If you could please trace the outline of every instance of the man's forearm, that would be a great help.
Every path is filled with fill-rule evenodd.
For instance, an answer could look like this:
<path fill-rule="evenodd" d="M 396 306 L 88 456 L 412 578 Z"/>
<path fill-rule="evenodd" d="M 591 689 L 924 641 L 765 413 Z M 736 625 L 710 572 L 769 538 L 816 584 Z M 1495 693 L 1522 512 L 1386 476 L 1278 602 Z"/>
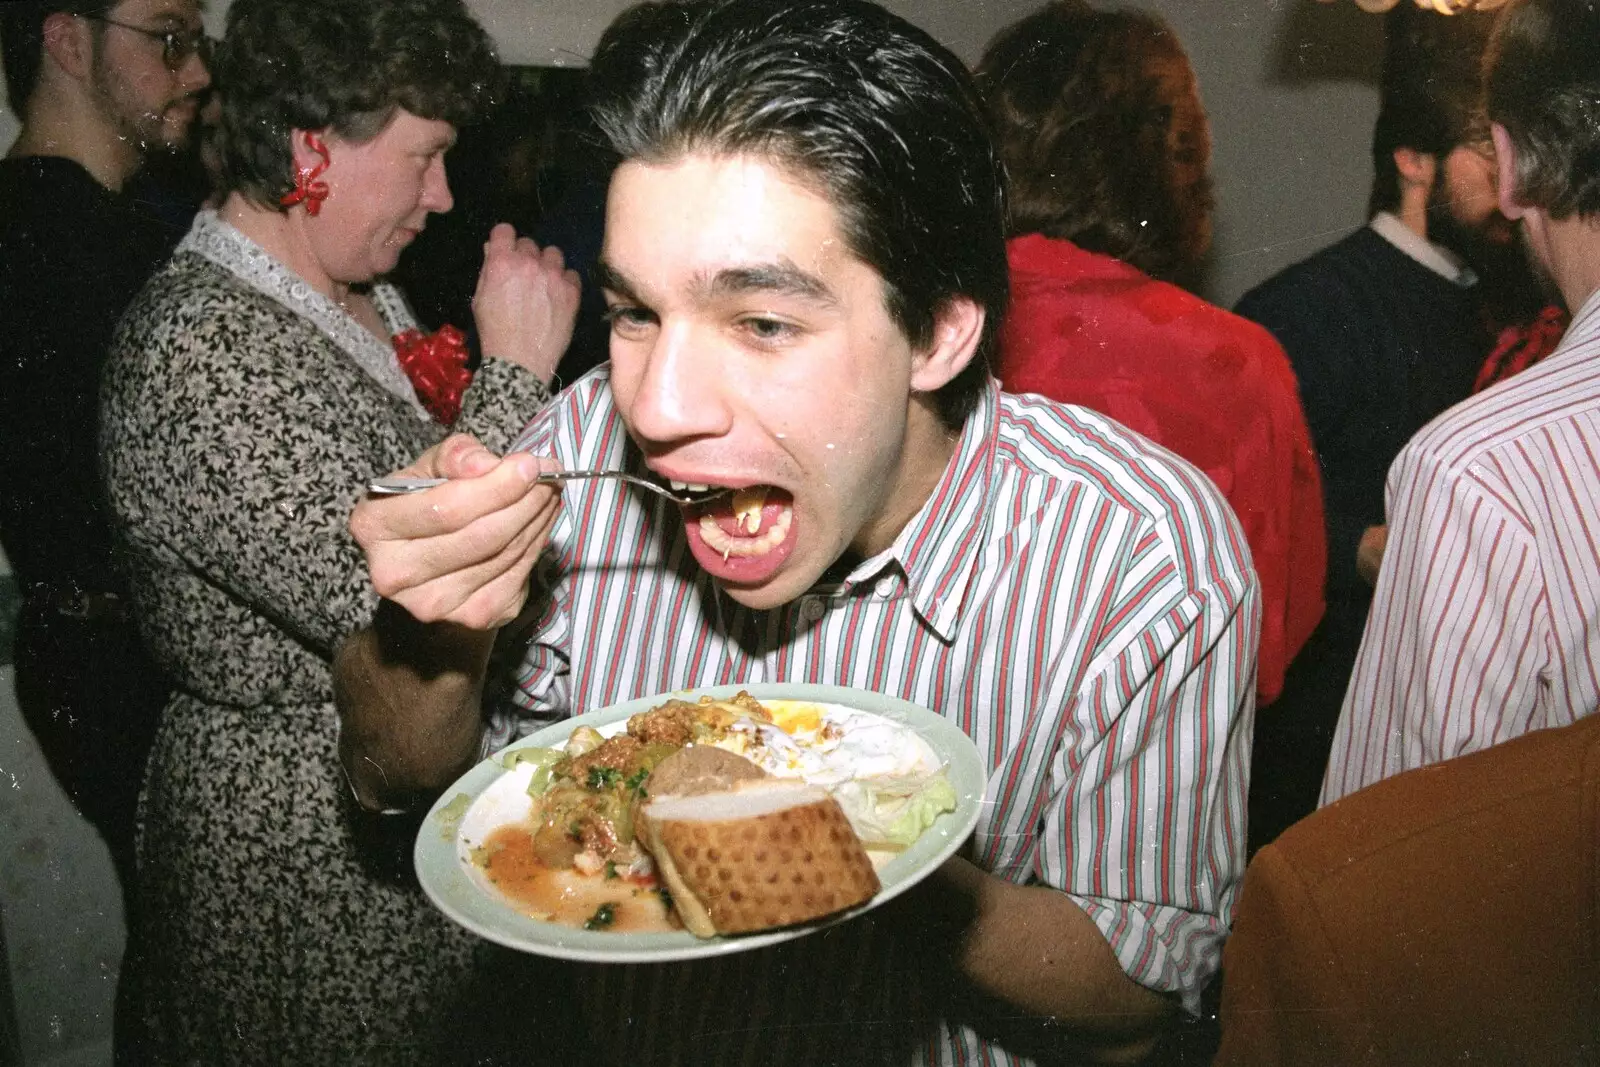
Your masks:
<path fill-rule="evenodd" d="M 1050 887 L 1014 885 L 987 873 L 962 858 L 950 860 L 940 871 L 941 880 L 968 900 L 972 917 L 961 943 L 961 966 L 968 979 L 982 991 L 1032 1015 L 1058 1021 L 1094 1060 L 1105 1063 L 1133 1063 L 1151 1051 L 1175 1009 L 1174 1001 L 1134 982 L 1122 968 L 1098 927 L 1068 896 Z"/>
<path fill-rule="evenodd" d="M 477 758 L 482 728 L 480 705 L 485 670 L 496 632 L 476 631 L 446 623 L 422 624 L 403 609 L 386 601 L 381 604 L 372 626 L 354 633 L 337 648 L 334 659 L 335 694 L 341 722 L 340 758 L 363 807 L 375 810 L 406 806 L 445 787 Z"/>

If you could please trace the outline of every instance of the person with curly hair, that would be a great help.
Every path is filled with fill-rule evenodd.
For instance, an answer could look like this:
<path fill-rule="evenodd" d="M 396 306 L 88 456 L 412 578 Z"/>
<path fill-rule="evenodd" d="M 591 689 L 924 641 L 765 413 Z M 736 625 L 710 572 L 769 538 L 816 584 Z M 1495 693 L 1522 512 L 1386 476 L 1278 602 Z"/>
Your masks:
<path fill-rule="evenodd" d="M 1263 614 L 1256 689 L 1263 704 L 1279 696 L 1287 668 L 1322 616 L 1325 555 L 1320 479 L 1290 363 L 1268 331 L 1204 301 L 1169 281 L 1198 266 L 1211 242 L 1210 136 L 1193 71 L 1175 34 L 1159 17 L 1136 11 L 1100 11 L 1078 0 L 1056 0 L 998 33 L 976 71 L 1012 187 L 1008 248 L 1013 298 L 1001 337 L 998 373 L 1008 391 L 1037 393 L 1110 416 L 1199 466 L 1220 487 L 1242 523 L 1261 584 Z"/>
<path fill-rule="evenodd" d="M 458 0 L 236 0 L 215 65 L 224 93 L 213 153 L 218 209 L 201 213 L 172 259 L 128 310 L 108 364 L 102 410 L 103 467 L 146 638 L 177 684 L 158 729 L 140 801 L 137 898 L 120 993 L 118 1050 L 123 1062 L 337 1064 L 441 1063 L 460 1025 L 484 944 L 435 913 L 408 878 L 413 822 L 362 813 L 341 770 L 330 660 L 339 640 L 370 622 L 379 604 L 345 520 L 365 481 L 460 429 L 509 445 L 511 432 L 548 401 L 546 384 L 570 334 L 578 287 L 556 249 L 541 250 L 503 225 L 491 232 L 473 306 L 484 359 L 471 376 L 460 331 L 423 335 L 400 293 L 382 280 L 432 214 L 452 207 L 443 161 L 457 130 L 490 104 L 500 69 L 489 39 Z"/>

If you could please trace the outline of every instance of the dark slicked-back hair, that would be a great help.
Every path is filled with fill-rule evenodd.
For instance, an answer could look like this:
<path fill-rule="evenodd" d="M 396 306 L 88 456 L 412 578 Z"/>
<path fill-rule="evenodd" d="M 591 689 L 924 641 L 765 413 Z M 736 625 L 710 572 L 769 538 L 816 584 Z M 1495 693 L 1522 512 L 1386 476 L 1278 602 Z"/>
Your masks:
<path fill-rule="evenodd" d="M 1576 215 L 1590 220 L 1600 214 L 1600 3 L 1595 0 L 1523 0 L 1505 11 L 1493 38 L 1488 59 L 1487 104 L 1489 118 L 1506 129 L 1515 151 L 1515 199 L 1524 205 L 1540 208 L 1557 220 Z"/>
<path fill-rule="evenodd" d="M 1490 12 L 1467 12 L 1446 16 L 1408 2 L 1396 6 L 1385 17 L 1385 49 L 1380 88 L 1380 111 L 1374 130 L 1372 154 L 1375 175 L 1368 211 L 1394 211 L 1401 203 L 1401 184 L 1393 153 L 1404 147 L 1442 159 L 1457 147 L 1488 140 L 1488 128 L 1482 112 L 1482 59 L 1495 16 Z"/>
<path fill-rule="evenodd" d="M 1147 273 L 1163 277 L 1190 264 L 1186 236 L 1195 229 L 1185 212 L 1210 210 L 1209 184 L 1194 199 L 1178 197 L 1168 178 L 1168 110 L 1153 63 L 1160 60 L 1188 61 L 1175 35 L 1163 20 L 1139 11 L 1097 11 L 1079 0 L 1058 0 L 1002 30 L 990 43 L 976 71 L 1010 183 L 1010 235 L 1041 233 L 1131 263 Z"/>
<path fill-rule="evenodd" d="M 28 101 L 36 85 L 43 54 L 43 26 L 47 17 L 58 12 L 90 16 L 105 16 L 120 0 L 0 0 L 0 63 L 4 67 L 9 108 L 19 118 L 24 117 Z"/>
<path fill-rule="evenodd" d="M 866 0 L 682 0 L 630 8 L 603 36 L 590 68 L 593 109 L 600 129 L 622 160 L 665 164 L 692 153 L 764 156 L 831 202 L 850 250 L 883 277 L 887 312 L 914 346 L 932 344 L 936 314 L 952 297 L 969 297 L 987 312 L 977 357 L 935 397 L 941 419 L 954 428 L 970 413 L 987 380 L 989 363 L 1007 297 L 1003 174 L 991 144 L 977 94 L 961 62 L 925 33 Z"/>
<path fill-rule="evenodd" d="M 236 0 L 229 10 L 226 35 L 213 66 L 222 97 L 222 114 L 215 136 L 218 192 L 239 192 L 259 205 L 273 207 L 292 186 L 291 129 L 330 130 L 348 140 L 363 141 L 379 134 L 399 108 L 425 119 L 446 121 L 458 127 L 476 120 L 493 99 L 501 74 L 490 39 L 458 0 Z"/>

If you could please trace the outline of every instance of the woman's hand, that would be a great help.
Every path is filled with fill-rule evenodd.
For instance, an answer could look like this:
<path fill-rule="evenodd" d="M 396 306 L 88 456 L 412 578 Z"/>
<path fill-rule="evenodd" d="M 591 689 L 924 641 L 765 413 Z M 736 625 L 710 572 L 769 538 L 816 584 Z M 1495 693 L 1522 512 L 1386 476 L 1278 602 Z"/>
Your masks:
<path fill-rule="evenodd" d="M 495 225 L 485 246 L 485 257 L 472 304 L 482 353 L 487 358 L 505 360 L 520 365 L 548 384 L 570 341 L 579 300 L 580 282 L 576 272 L 565 268 L 562 252 L 553 246 L 542 250 L 530 238 L 518 237 L 513 226 L 503 223 Z"/>
<path fill-rule="evenodd" d="M 411 495 L 364 498 L 353 511 L 349 528 L 366 555 L 370 575 L 377 592 L 423 622 L 449 622 L 477 630 L 492 630 L 516 618 L 527 598 L 529 573 L 547 542 L 559 508 L 559 488 L 534 481 L 540 471 L 556 465 L 523 452 L 499 458 L 468 435 L 455 435 L 434 447 L 398 475 L 449 478 L 445 484 Z"/>

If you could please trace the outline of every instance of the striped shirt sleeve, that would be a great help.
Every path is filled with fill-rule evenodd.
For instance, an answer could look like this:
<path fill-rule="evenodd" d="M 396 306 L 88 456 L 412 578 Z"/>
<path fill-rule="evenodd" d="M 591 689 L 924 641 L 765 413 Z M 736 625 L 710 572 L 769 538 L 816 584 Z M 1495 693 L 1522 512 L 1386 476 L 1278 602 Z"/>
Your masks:
<path fill-rule="evenodd" d="M 1398 772 L 1480 749 L 1524 732 L 1536 702 L 1550 633 L 1545 588 L 1534 531 L 1491 464 L 1455 468 L 1440 458 L 1424 435 L 1407 446 L 1391 470 L 1388 499 L 1390 537 L 1358 658 L 1336 731 L 1321 800 L 1325 804 Z"/>

